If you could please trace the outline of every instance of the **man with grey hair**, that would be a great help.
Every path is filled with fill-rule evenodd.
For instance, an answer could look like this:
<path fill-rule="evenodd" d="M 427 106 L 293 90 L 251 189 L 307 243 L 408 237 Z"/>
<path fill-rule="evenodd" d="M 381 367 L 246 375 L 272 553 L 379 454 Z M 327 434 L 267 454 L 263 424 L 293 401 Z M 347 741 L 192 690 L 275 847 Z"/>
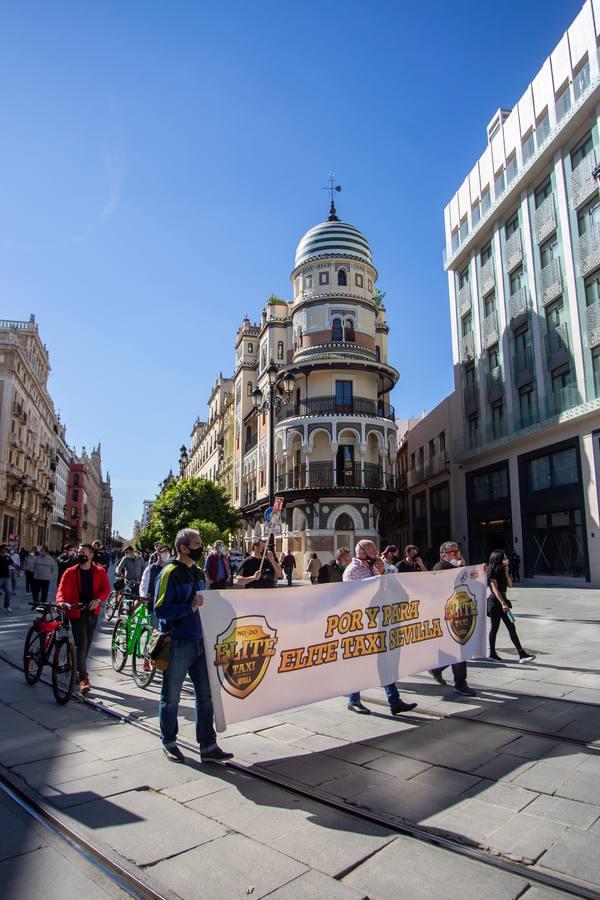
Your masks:
<path fill-rule="evenodd" d="M 185 758 L 177 743 L 178 723 L 177 719 L 181 690 L 187 674 L 191 679 L 195 694 L 196 722 L 196 735 L 202 762 L 221 762 L 232 758 L 233 754 L 225 752 L 218 746 L 213 722 L 214 716 L 204 649 L 199 609 L 203 602 L 202 590 L 205 586 L 202 570 L 198 566 L 203 550 L 202 539 L 198 531 L 189 528 L 179 531 L 175 539 L 176 557 L 165 565 L 156 580 L 154 609 L 162 632 L 171 635 L 171 652 L 169 665 L 163 674 L 159 713 L 161 738 L 165 755 L 173 762 L 184 762 Z"/>
<path fill-rule="evenodd" d="M 383 565 L 378 572 L 376 565 L 378 558 L 378 551 L 374 543 L 369 540 L 362 540 L 357 543 L 355 550 L 355 556 L 344 571 L 342 581 L 360 580 L 372 577 L 378 574 L 383 574 Z M 410 711 L 416 707 L 417 703 L 406 703 L 401 700 L 396 684 L 383 685 L 392 715 L 397 715 Z M 362 704 L 360 692 L 358 691 L 350 694 L 348 698 L 348 709 L 358 714 L 370 714 L 370 710 Z"/>
<path fill-rule="evenodd" d="M 341 547 L 336 551 L 335 558 L 323 565 L 319 570 L 317 577 L 317 583 L 329 583 L 342 582 L 344 570 L 350 563 L 352 559 L 350 551 L 347 547 Z"/>
<path fill-rule="evenodd" d="M 445 541 L 440 548 L 440 561 L 433 566 L 433 571 L 447 570 L 464 566 L 465 562 L 458 544 L 452 541 Z M 467 665 L 466 660 L 452 664 L 455 691 L 466 696 L 476 696 L 476 692 L 467 684 Z M 430 670 L 430 674 L 440 685 L 445 686 L 447 683 L 442 674 L 447 665 Z"/>

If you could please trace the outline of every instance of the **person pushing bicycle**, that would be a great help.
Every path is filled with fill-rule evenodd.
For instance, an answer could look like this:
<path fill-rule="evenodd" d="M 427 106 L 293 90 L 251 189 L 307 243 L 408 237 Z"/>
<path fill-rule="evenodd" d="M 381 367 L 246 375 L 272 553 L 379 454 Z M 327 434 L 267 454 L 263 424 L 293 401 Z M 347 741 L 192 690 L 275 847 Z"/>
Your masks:
<path fill-rule="evenodd" d="M 80 544 L 76 558 L 77 564 L 67 569 L 61 579 L 56 598 L 57 605 L 65 608 L 71 625 L 77 653 L 77 666 L 80 684 L 80 691 L 83 695 L 89 692 L 90 686 L 87 664 L 87 659 L 96 628 L 101 605 L 108 597 L 111 591 L 107 573 L 103 567 L 93 562 L 94 556 L 94 548 L 90 543 Z"/>

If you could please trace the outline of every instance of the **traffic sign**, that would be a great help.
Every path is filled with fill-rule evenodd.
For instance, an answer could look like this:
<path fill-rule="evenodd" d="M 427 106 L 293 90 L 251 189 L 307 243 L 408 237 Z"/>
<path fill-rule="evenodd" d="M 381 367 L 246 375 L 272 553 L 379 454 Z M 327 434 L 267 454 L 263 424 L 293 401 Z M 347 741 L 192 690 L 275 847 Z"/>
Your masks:
<path fill-rule="evenodd" d="M 267 524 L 271 522 L 271 516 L 274 510 L 274 507 L 268 507 L 265 511 L 264 515 L 264 519 Z"/>

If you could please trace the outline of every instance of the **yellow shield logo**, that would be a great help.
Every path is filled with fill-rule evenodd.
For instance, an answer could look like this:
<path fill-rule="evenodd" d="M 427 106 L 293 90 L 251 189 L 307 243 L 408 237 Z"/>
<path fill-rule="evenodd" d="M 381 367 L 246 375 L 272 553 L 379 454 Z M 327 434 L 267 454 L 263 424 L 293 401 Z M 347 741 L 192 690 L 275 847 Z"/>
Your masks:
<path fill-rule="evenodd" d="M 478 611 L 477 599 L 464 584 L 456 587 L 452 596 L 445 605 L 445 619 L 447 623 L 449 632 L 455 641 L 462 645 L 466 644 L 472 636 L 476 627 Z"/>
<path fill-rule="evenodd" d="M 271 659 L 274 655 L 277 642 L 277 631 L 271 628 L 264 616 L 246 616 L 233 619 L 227 629 L 216 638 L 214 663 L 216 667 L 221 685 L 230 695 L 242 700 L 256 689 L 265 676 Z"/>

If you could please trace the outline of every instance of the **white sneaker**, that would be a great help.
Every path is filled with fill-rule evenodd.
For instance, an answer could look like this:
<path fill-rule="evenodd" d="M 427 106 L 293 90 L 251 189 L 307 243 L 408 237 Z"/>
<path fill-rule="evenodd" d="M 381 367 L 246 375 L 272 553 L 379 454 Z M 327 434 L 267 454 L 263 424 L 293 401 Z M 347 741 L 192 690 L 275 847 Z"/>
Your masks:
<path fill-rule="evenodd" d="M 519 662 L 520 664 L 525 663 L 531 662 L 531 661 L 535 660 L 536 656 L 532 654 L 528 654 L 519 658 Z"/>
<path fill-rule="evenodd" d="M 11 612 L 13 611 L 11 607 L 9 606 L 5 608 L 5 612 Z"/>

